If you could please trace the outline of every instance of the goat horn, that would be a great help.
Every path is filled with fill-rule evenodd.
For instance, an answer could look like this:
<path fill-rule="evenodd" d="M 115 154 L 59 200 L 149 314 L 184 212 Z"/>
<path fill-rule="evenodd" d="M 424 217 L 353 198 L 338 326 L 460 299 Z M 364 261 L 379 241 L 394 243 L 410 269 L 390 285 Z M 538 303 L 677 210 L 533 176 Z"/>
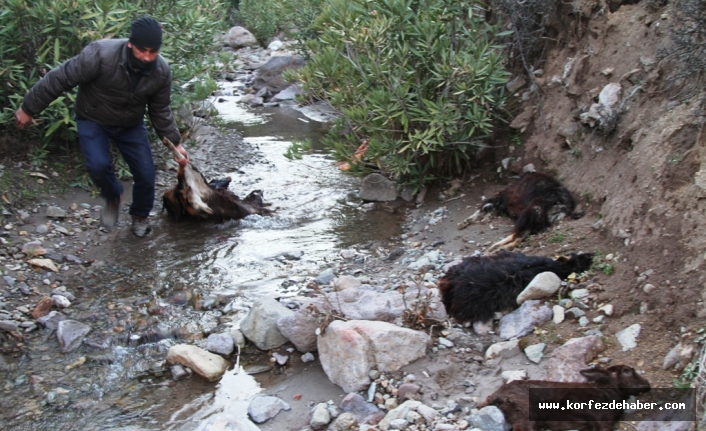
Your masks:
<path fill-rule="evenodd" d="M 170 139 L 165 136 L 163 139 L 163 142 L 167 147 L 174 155 L 174 156 L 177 161 L 181 160 L 185 158 L 176 148 L 174 144 L 172 143 Z"/>

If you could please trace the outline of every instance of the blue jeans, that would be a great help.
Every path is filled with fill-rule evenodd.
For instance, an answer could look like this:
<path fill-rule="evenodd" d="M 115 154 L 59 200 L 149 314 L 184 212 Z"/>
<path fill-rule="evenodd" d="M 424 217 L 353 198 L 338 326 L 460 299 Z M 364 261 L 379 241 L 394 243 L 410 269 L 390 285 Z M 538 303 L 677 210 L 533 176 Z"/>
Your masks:
<path fill-rule="evenodd" d="M 143 122 L 133 127 L 106 127 L 89 120 L 77 119 L 78 133 L 85 164 L 91 178 L 100 190 L 103 197 L 110 202 L 119 199 L 123 192 L 123 186 L 116 177 L 110 154 L 110 145 L 111 139 L 118 148 L 129 168 L 134 180 L 133 193 L 133 198 L 129 214 L 140 217 L 147 217 L 154 206 L 156 173 L 152 153 L 146 128 Z"/>

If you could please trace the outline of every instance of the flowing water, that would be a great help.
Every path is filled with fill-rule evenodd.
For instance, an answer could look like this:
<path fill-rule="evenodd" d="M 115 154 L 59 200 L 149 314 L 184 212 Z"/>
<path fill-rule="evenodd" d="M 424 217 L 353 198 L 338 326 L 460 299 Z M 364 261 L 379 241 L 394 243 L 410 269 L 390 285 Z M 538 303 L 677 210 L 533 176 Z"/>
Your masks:
<path fill-rule="evenodd" d="M 208 177 L 231 175 L 230 189 L 241 196 L 260 188 L 276 213 L 271 217 L 251 216 L 243 220 L 218 224 L 168 221 L 163 214 L 154 218 L 154 233 L 147 239 L 132 238 L 127 228 L 117 232 L 115 240 L 102 245 L 108 262 L 118 262 L 90 269 L 75 279 L 63 283 L 81 299 L 70 317 L 94 327 L 81 348 L 65 355 L 59 354 L 54 333 L 45 329 L 38 337 L 28 338 L 24 356 L 8 369 L 2 408 L 11 422 L 1 429 L 33 430 L 58 430 L 151 429 L 196 430 L 198 421 L 223 412 L 232 417 L 245 417 L 249 399 L 263 389 L 255 378 L 236 366 L 229 370 L 219 383 L 208 383 L 195 376 L 175 383 L 163 361 L 170 346 L 182 342 L 205 346 L 201 334 L 224 331 L 244 317 L 254 299 L 270 294 L 285 299 L 296 295 L 311 277 L 340 259 L 340 250 L 399 235 L 400 217 L 383 211 L 363 212 L 356 194 L 359 180 L 342 174 L 317 144 L 327 125 L 288 107 L 247 110 L 236 105 L 237 96 L 226 91 L 217 103 L 229 133 L 193 151 L 192 162 Z M 297 161 L 288 161 L 283 155 L 292 140 L 311 139 L 316 150 Z M 252 348 L 241 356 L 242 366 L 268 360 Z M 245 144 L 232 138 L 235 132 L 241 134 Z"/>

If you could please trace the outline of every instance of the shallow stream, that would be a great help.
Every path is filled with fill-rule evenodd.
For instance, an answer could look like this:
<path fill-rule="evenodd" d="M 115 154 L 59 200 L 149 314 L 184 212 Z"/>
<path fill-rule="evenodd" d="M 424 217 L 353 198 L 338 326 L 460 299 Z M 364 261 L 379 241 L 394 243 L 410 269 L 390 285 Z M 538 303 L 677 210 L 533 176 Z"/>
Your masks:
<path fill-rule="evenodd" d="M 219 413 L 245 418 L 249 399 L 263 389 L 260 382 L 237 366 L 228 371 L 220 383 L 208 383 L 196 376 L 175 382 L 163 361 L 170 346 L 184 342 L 205 346 L 205 334 L 224 331 L 244 317 L 253 300 L 266 294 L 285 299 L 297 295 L 308 280 L 340 259 L 340 251 L 353 246 L 391 238 L 400 234 L 401 217 L 384 211 L 364 212 L 357 196 L 358 179 L 340 173 L 318 143 L 327 125 L 308 117 L 293 108 L 283 107 L 248 110 L 236 105 L 237 96 L 227 90 L 214 102 L 221 112 L 227 133 L 190 150 L 192 161 L 208 178 L 231 176 L 230 190 L 241 196 L 260 188 L 276 213 L 271 217 L 251 216 L 243 220 L 220 224 L 168 221 L 163 213 L 153 217 L 154 233 L 147 239 L 133 238 L 126 227 L 102 245 L 106 263 L 64 283 L 79 299 L 70 317 L 87 323 L 94 328 L 80 348 L 65 355 L 59 353 L 54 333 L 44 328 L 38 337 L 28 337 L 22 358 L 9 368 L 2 407 L 10 421 L 7 430 L 197 429 L 200 420 Z M 282 155 L 293 140 L 311 139 L 316 151 L 292 162 Z M 268 357 L 250 349 L 240 357 L 241 366 L 269 365 Z M 172 171 L 162 180 L 167 187 L 176 180 Z"/>

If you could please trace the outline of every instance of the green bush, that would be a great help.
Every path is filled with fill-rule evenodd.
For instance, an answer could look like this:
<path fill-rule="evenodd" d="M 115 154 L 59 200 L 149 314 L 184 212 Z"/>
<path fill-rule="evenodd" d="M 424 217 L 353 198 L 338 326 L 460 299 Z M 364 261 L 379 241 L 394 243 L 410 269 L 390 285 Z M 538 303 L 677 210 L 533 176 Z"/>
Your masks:
<path fill-rule="evenodd" d="M 277 1 L 257 0 L 241 0 L 235 15 L 236 20 L 241 22 L 263 46 L 267 45 L 277 32 L 282 16 L 282 2 Z"/>
<path fill-rule="evenodd" d="M 351 162 L 354 170 L 377 169 L 404 183 L 418 188 L 436 179 L 463 171 L 471 154 L 492 131 L 494 121 L 500 117 L 504 103 L 504 88 L 508 75 L 503 66 L 502 48 L 493 44 L 500 31 L 484 19 L 485 12 L 477 2 L 449 0 L 330 0 L 314 24 L 321 37 L 308 43 L 312 58 L 297 74 L 310 100 L 326 100 L 343 114 L 323 140 L 338 158 Z M 369 140 L 369 146 L 360 163 L 353 155 L 363 140 Z"/>
<path fill-rule="evenodd" d="M 234 19 L 248 29 L 255 37 L 261 45 L 266 46 L 279 31 L 288 32 L 290 37 L 299 40 L 308 40 L 315 36 L 311 29 L 311 25 L 320 12 L 324 0 L 240 0 L 234 15 Z"/>
<path fill-rule="evenodd" d="M 36 0 L 32 2 L 21 0 L 0 0 L 0 103 L 0 128 L 14 131 L 14 113 L 28 90 L 45 72 L 78 53 L 89 42 L 103 38 L 128 37 L 131 20 L 143 15 L 151 15 L 164 24 L 164 40 L 161 53 L 170 63 L 173 73 L 173 98 L 175 107 L 190 100 L 183 84 L 195 77 L 207 73 L 206 61 L 216 35 L 225 28 L 226 6 L 221 0 L 170 0 L 166 1 L 100 0 Z M 43 149 L 51 141 L 76 142 L 73 108 L 74 92 L 59 98 L 37 118 L 39 127 L 29 127 L 28 132 L 44 140 Z"/>

